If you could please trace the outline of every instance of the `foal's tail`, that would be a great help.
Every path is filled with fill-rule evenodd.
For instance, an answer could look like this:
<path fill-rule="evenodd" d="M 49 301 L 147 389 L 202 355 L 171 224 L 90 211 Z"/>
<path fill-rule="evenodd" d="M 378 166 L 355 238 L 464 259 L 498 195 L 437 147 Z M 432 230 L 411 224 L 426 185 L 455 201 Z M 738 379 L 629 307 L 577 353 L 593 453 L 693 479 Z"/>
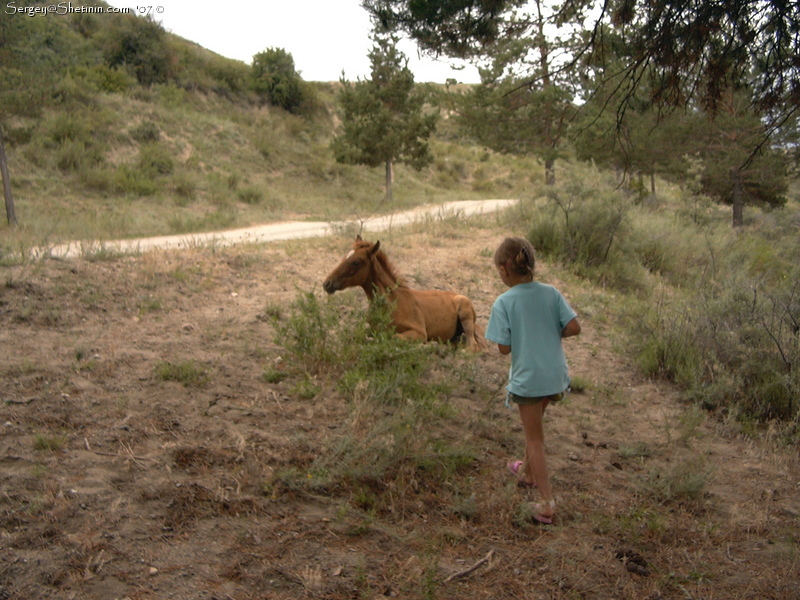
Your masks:
<path fill-rule="evenodd" d="M 484 351 L 489 348 L 489 344 L 485 337 L 485 332 L 483 327 L 476 322 L 474 324 L 475 340 L 477 344 L 480 351 Z"/>
<path fill-rule="evenodd" d="M 489 345 L 484 335 L 484 328 L 478 324 L 473 313 L 472 321 L 474 341 L 478 352 L 485 351 Z M 457 321 L 457 325 L 455 334 L 451 340 L 451 343 L 457 343 L 462 341 L 469 347 L 471 347 L 470 340 L 465 339 L 467 335 L 460 316 Z"/>

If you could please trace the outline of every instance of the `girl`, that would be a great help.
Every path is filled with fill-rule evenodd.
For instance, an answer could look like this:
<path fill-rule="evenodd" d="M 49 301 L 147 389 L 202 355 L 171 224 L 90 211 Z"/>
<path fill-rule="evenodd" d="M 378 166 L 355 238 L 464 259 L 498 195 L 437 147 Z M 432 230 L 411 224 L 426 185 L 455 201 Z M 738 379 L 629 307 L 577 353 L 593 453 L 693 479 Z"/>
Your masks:
<path fill-rule="evenodd" d="M 525 435 L 525 460 L 509 462 L 508 468 L 518 477 L 521 485 L 539 488 L 543 502 L 533 507 L 533 518 L 542 523 L 552 523 L 555 512 L 555 502 L 549 481 L 544 445 L 543 416 L 548 403 L 560 400 L 569 384 L 568 368 L 561 339 L 579 334 L 581 330 L 576 314 L 556 288 L 533 280 L 535 262 L 533 246 L 526 240 L 521 238 L 506 238 L 497 250 L 493 259 L 501 279 L 510 289 L 498 297 L 493 306 L 485 337 L 489 340 L 497 343 L 501 355 L 511 354 L 507 401 L 517 404 Z"/>

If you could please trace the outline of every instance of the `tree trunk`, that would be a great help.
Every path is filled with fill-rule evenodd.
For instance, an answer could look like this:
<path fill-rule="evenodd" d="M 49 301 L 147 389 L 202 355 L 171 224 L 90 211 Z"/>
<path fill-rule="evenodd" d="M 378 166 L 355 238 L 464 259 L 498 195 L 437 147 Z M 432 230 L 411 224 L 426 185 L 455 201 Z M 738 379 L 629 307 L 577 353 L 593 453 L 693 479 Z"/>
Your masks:
<path fill-rule="evenodd" d="M 2 176 L 4 194 L 7 218 L 9 225 L 16 226 L 18 222 L 16 217 L 14 203 L 9 174 L 3 136 L 2 127 L 0 127 L 0 176 Z"/>
<path fill-rule="evenodd" d="M 743 189 L 740 170 L 737 168 L 731 168 L 730 173 L 732 184 L 733 228 L 744 226 L 743 225 L 743 216 L 744 200 Z"/>
<path fill-rule="evenodd" d="M 393 166 L 392 161 L 387 159 L 386 163 L 385 178 L 386 194 L 386 198 L 388 201 L 392 201 Z"/>
<path fill-rule="evenodd" d="M 556 181 L 555 166 L 555 160 L 551 158 L 545 159 L 545 179 L 546 185 L 555 185 Z"/>
<path fill-rule="evenodd" d="M 549 70 L 549 47 L 545 33 L 544 27 L 545 21 L 542 10 L 542 0 L 536 0 L 536 6 L 538 14 L 538 34 L 537 39 L 539 54 L 539 58 L 541 73 L 541 81 L 542 89 L 546 90 L 552 86 Z M 556 180 L 555 171 L 555 158 L 545 158 L 545 181 L 546 185 L 555 185 Z M 554 142 L 552 145 L 554 149 L 556 145 Z M 548 125 L 548 133 L 551 129 Z"/>

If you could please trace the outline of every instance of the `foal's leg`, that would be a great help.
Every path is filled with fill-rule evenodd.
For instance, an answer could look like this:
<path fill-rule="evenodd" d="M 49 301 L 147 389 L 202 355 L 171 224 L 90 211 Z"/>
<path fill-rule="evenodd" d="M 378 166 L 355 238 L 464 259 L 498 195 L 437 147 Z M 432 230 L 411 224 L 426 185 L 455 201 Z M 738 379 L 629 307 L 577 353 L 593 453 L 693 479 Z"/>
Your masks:
<path fill-rule="evenodd" d="M 397 307 L 392 315 L 393 324 L 398 335 L 408 340 L 426 342 L 428 338 L 424 323 L 424 317 L 417 308 L 410 311 L 407 309 L 404 315 Z"/>
<path fill-rule="evenodd" d="M 397 335 L 408 340 L 425 342 L 428 341 L 425 332 L 418 329 L 407 329 L 404 331 L 400 332 L 399 331 Z"/>
<path fill-rule="evenodd" d="M 471 301 L 465 296 L 459 295 L 454 298 L 456 305 L 456 311 L 463 330 L 466 342 L 467 348 L 472 351 L 478 351 L 482 349 L 476 335 L 475 311 Z"/>

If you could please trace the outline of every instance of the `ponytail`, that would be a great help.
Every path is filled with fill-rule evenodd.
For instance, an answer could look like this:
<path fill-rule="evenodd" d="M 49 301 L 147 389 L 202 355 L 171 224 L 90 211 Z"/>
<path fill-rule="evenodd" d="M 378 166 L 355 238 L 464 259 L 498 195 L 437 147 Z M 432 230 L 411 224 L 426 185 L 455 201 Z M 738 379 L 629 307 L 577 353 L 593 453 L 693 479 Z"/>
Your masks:
<path fill-rule="evenodd" d="M 535 267 L 535 254 L 533 246 L 526 240 L 522 238 L 506 238 L 497 249 L 494 259 L 496 266 L 504 266 L 518 276 L 523 276 L 533 275 Z"/>

